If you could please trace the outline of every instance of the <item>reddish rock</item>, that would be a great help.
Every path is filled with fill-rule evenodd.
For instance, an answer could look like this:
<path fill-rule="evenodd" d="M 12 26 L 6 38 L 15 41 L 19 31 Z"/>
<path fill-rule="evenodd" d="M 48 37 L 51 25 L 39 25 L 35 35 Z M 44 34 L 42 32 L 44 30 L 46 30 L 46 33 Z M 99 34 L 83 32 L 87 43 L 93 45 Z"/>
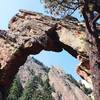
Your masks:
<path fill-rule="evenodd" d="M 64 49 L 77 59 L 78 54 L 79 55 L 83 57 L 87 58 L 86 53 L 85 46 L 87 42 L 85 40 L 85 35 L 84 26 L 80 25 L 79 26 L 79 22 L 74 20 L 68 19 L 66 18 L 62 20 L 56 19 L 52 17 L 41 15 L 43 14 L 28 11 L 24 10 L 20 10 L 20 12 L 14 16 L 11 20 L 9 24 L 9 29 L 7 32 L 1 30 L 0 33 L 0 64 L 1 70 L 0 68 L 1 73 L 0 80 L 0 86 L 7 87 L 10 85 L 15 75 L 18 71 L 20 66 L 24 64 L 29 54 L 37 54 L 42 50 L 52 51 L 59 52 L 63 50 Z M 81 34 L 79 35 L 77 37 L 77 34 Z M 2 34 L 4 34 L 3 36 L 2 38 Z"/>

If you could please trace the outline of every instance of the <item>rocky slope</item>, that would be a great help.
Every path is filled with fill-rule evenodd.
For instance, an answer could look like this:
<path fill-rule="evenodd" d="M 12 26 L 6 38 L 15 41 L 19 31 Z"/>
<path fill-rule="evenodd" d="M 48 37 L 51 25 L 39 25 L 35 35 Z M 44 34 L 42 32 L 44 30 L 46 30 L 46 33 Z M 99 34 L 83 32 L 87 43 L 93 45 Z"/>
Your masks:
<path fill-rule="evenodd" d="M 31 56 L 29 56 L 26 62 L 23 66 L 21 66 L 17 75 L 19 76 L 20 80 L 21 86 L 25 89 L 26 86 L 29 81 L 30 79 L 31 81 L 32 76 L 36 76 L 41 78 L 44 81 L 48 79 L 49 79 L 48 84 L 49 82 L 51 89 L 52 87 L 51 96 L 53 97 L 53 100 L 85 100 L 89 100 L 89 98 L 80 88 L 79 84 L 71 75 L 67 74 L 65 74 L 63 70 L 58 67 L 54 67 L 54 65 L 52 68 L 48 68 L 45 66 L 40 62 Z M 38 99 L 40 100 L 44 100 L 43 97 L 42 99 Z M 52 99 L 45 99 L 48 100 L 52 100 Z M 25 100 L 27 99 L 23 99 L 21 100 Z M 37 84 L 39 84 L 38 82 Z M 19 98 L 18 100 L 20 100 Z M 29 100 L 31 100 L 30 98 Z M 43 93 L 43 90 L 42 91 Z M 44 92 L 45 94 L 45 91 Z"/>

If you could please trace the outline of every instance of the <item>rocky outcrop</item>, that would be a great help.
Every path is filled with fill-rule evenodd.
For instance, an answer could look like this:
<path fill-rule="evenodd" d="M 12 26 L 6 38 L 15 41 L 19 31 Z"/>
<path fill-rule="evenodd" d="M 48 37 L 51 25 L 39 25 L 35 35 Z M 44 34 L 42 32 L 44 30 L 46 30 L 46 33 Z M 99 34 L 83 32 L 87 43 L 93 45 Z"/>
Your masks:
<path fill-rule="evenodd" d="M 44 78 L 46 78 L 48 71 L 48 67 L 47 67 L 33 57 L 34 56 L 29 56 L 26 61 L 24 65 L 19 68 L 18 75 L 19 76 L 22 87 L 24 88 L 27 83 L 32 77 L 32 76 L 36 75 L 34 76 L 38 76 L 41 77 L 44 81 Z"/>
<path fill-rule="evenodd" d="M 49 79 L 49 83 L 52 89 L 52 95 L 54 99 L 55 100 L 81 100 L 79 99 L 84 100 L 89 100 L 89 97 L 80 89 L 80 85 L 79 84 L 71 75 L 67 74 L 65 74 L 63 70 L 58 67 L 54 66 L 51 68 L 49 68 L 44 65 L 40 62 L 34 58 L 32 57 L 34 56 L 29 56 L 26 62 L 23 66 L 21 66 L 17 75 L 19 76 L 22 87 L 25 88 L 25 87 L 29 81 L 30 81 L 33 76 L 37 76 L 37 77 L 39 76 L 43 81 L 47 79 L 48 77 Z"/>
<path fill-rule="evenodd" d="M 0 79 L 0 86 L 3 87 L 8 88 L 11 83 L 20 66 L 24 64 L 27 58 L 30 54 L 37 54 L 43 50 L 59 52 L 63 50 L 64 49 L 77 59 L 78 54 L 79 55 L 81 56 L 81 62 L 84 57 L 88 62 L 88 58 L 86 52 L 86 48 L 85 46 L 87 43 L 85 36 L 84 26 L 80 25 L 80 23 L 74 18 L 73 17 L 69 18 L 67 17 L 61 20 L 60 19 L 56 19 L 52 17 L 41 15 L 43 14 L 28 11 L 24 10 L 20 10 L 19 13 L 14 16 L 9 23 L 9 29 L 10 30 L 6 31 L 1 30 L 0 33 L 0 56 L 0 63 L 1 67 L 0 72 L 1 72 Z M 81 71 L 80 67 L 79 68 Z"/>
<path fill-rule="evenodd" d="M 50 69 L 49 73 L 48 77 L 49 75 L 50 84 L 55 90 L 56 91 L 51 94 L 55 97 L 55 100 L 60 100 L 58 99 L 63 100 L 81 100 L 79 99 L 84 100 L 89 100 L 89 98 L 81 91 L 83 90 L 80 90 L 76 85 L 75 87 L 75 83 L 72 83 L 68 78 L 67 73 L 65 76 L 65 73 L 60 69 L 56 67 L 54 67 Z"/>

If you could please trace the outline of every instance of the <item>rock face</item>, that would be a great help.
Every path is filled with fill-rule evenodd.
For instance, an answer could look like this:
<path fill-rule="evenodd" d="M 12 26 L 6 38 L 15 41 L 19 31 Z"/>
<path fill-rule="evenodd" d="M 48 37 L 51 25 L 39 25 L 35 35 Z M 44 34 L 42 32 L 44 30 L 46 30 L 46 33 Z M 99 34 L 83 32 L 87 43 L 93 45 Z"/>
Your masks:
<path fill-rule="evenodd" d="M 83 57 L 88 63 L 88 58 L 86 53 L 86 49 L 85 45 L 87 44 L 85 37 L 84 26 L 80 25 L 80 24 L 78 21 L 69 19 L 69 17 L 67 20 L 67 17 L 62 20 L 53 18 L 54 17 L 45 16 L 39 13 L 32 12 L 24 10 L 20 10 L 19 13 L 14 16 L 9 23 L 9 30 L 7 31 L 1 30 L 0 33 L 0 67 L 1 65 L 0 74 L 0 87 L 7 88 L 9 87 L 15 75 L 18 71 L 19 67 L 23 65 L 30 54 L 37 54 L 43 50 L 59 52 L 63 50 L 64 49 L 76 58 L 81 55 L 81 59 L 78 59 L 83 62 L 85 62 L 84 61 Z M 81 70 L 79 66 L 79 68 L 78 73 L 80 76 L 80 72 Z M 85 68 L 87 69 L 87 65 Z M 83 75 L 81 74 L 81 76 L 85 76 Z M 85 79 L 87 78 L 82 77 Z M 73 18 L 71 19 L 76 19 L 74 18 Z"/>
<path fill-rule="evenodd" d="M 31 78 L 31 77 L 35 75 L 41 77 L 42 80 L 46 80 L 48 76 L 49 80 L 49 83 L 52 89 L 52 95 L 54 99 L 55 100 L 81 100 L 79 99 L 84 100 L 89 100 L 88 96 L 84 93 L 83 92 L 79 87 L 79 83 L 70 75 L 69 74 L 65 74 L 64 71 L 57 67 L 53 67 L 49 69 L 37 60 L 34 58 L 30 56 L 30 58 L 29 56 L 26 62 L 23 66 L 21 66 L 19 70 L 18 75 L 20 78 L 21 85 L 22 85 L 24 89 L 25 87 L 25 86 L 27 83 Z"/>
<path fill-rule="evenodd" d="M 34 58 L 33 59 L 33 55 L 32 58 L 30 55 L 27 59 L 27 60 L 24 65 L 19 68 L 18 77 L 19 75 L 20 81 L 21 83 L 23 88 L 24 88 L 29 79 L 34 75 L 38 76 L 42 78 L 45 78 L 47 76 L 48 68 L 44 65 Z"/>
<path fill-rule="evenodd" d="M 61 69 L 54 67 L 50 69 L 49 73 L 48 77 L 49 76 L 50 81 L 50 85 L 54 87 L 55 91 L 53 94 L 56 99 L 56 100 L 60 100 L 58 99 L 63 100 L 81 100 L 79 99 L 84 100 L 89 100 L 89 98 L 74 84 L 76 83 L 72 83 L 68 78 L 67 73 L 65 76 L 65 74 Z"/>

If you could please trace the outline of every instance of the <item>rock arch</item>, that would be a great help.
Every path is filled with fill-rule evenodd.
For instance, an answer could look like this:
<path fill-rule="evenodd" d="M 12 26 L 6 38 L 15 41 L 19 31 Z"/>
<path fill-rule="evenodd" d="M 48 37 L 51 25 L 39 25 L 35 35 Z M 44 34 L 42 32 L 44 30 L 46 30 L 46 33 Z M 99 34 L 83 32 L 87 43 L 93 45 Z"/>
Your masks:
<path fill-rule="evenodd" d="M 63 20 L 56 19 L 52 17 L 41 15 L 43 14 L 28 11 L 24 10 L 20 10 L 19 13 L 14 16 L 9 23 L 9 30 L 7 31 L 1 30 L 0 33 L 0 56 L 1 54 L 0 60 L 1 70 L 0 68 L 1 73 L 0 78 L 0 86 L 7 88 L 11 83 L 20 66 L 23 65 L 26 60 L 27 56 L 30 54 L 37 54 L 43 50 L 59 52 L 63 50 L 64 49 L 77 59 L 78 54 L 79 55 L 80 55 L 82 59 L 85 58 L 88 60 L 88 58 L 86 52 L 86 47 L 85 47 L 87 43 L 85 39 L 85 35 L 84 26 L 79 23 L 76 19 L 72 17 L 69 19 L 61 19 Z"/>

